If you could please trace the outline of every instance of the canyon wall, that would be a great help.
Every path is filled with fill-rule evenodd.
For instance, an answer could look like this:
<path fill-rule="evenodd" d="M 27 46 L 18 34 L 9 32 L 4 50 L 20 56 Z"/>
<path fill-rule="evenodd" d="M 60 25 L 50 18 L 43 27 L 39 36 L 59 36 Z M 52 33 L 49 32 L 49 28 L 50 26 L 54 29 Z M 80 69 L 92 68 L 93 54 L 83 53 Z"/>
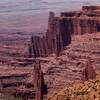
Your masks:
<path fill-rule="evenodd" d="M 52 12 L 50 12 L 48 22 L 48 29 L 45 35 L 46 36 L 41 37 L 35 36 L 31 38 L 31 43 L 29 47 L 29 57 L 41 57 L 48 56 L 50 54 L 56 54 L 56 56 L 59 56 L 60 52 L 68 45 L 71 43 L 71 36 L 74 35 L 82 35 L 88 33 L 95 33 L 100 31 L 100 7 L 96 6 L 84 6 L 83 5 L 82 10 L 74 12 L 62 12 L 60 16 L 61 17 L 56 17 L 54 13 Z"/>
<path fill-rule="evenodd" d="M 45 36 L 41 37 L 35 36 L 31 38 L 31 44 L 29 46 L 29 57 L 34 57 L 34 58 L 42 56 L 41 57 L 49 56 L 48 55 L 52 54 L 56 54 L 56 56 L 59 56 L 60 51 L 62 51 L 66 45 L 67 46 L 71 41 L 71 32 L 70 34 L 68 33 L 69 34 L 63 33 L 62 33 L 59 31 L 64 29 L 60 28 L 60 26 L 62 26 L 59 20 L 59 18 L 56 18 L 53 12 L 50 12 L 48 23 L 48 29 Z"/>

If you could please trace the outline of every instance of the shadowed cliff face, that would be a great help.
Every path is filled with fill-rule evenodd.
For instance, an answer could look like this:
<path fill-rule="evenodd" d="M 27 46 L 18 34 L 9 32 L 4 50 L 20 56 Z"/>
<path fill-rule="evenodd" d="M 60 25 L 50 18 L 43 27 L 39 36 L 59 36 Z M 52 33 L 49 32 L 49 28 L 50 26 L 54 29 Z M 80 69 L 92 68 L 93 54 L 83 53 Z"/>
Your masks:
<path fill-rule="evenodd" d="M 99 23 L 99 17 L 98 19 L 94 18 L 92 20 L 92 17 L 88 18 L 90 17 L 65 17 L 67 18 L 62 18 L 60 19 L 61 23 L 62 23 L 60 27 L 63 29 L 61 30 L 63 34 L 64 33 L 67 34 L 65 33 L 70 34 L 80 34 L 80 35 L 88 33 L 92 33 L 99 32 L 99 28 L 100 24 L 99 25 L 100 21 Z"/>
<path fill-rule="evenodd" d="M 71 43 L 71 35 L 73 32 L 72 33 L 73 29 L 72 20 L 69 20 L 63 19 L 61 20 L 60 21 L 60 30 L 62 37 L 63 45 L 64 47 Z"/>

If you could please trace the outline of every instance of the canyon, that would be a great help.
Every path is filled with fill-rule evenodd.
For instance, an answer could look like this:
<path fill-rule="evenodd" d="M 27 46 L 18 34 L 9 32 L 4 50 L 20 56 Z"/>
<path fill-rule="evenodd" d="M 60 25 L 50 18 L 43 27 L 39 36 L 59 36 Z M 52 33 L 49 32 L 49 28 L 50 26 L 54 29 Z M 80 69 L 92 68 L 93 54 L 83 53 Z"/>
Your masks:
<path fill-rule="evenodd" d="M 12 37 L 11 40 L 6 40 L 6 46 L 3 45 L 3 50 L 0 50 L 0 55 L 1 59 L 0 64 L 0 94 L 4 96 L 0 97 L 4 99 L 5 96 L 15 96 L 12 98 L 19 100 L 31 100 L 34 98 L 37 100 L 46 100 L 55 93 L 60 90 L 67 86 L 69 86 L 75 83 L 77 84 L 81 82 L 88 81 L 89 79 L 93 79 L 97 77 L 96 76 L 100 71 L 100 17 L 100 7 L 98 6 L 83 6 L 81 10 L 80 11 L 68 12 L 62 12 L 60 16 L 56 17 L 54 13 L 50 12 L 48 20 L 48 27 L 47 31 L 43 34 L 39 33 L 35 36 L 32 36 L 32 34 L 23 36 L 24 33 L 16 33 L 15 36 L 14 40 L 17 40 L 16 41 L 12 43 Z M 7 38 L 11 36 L 12 35 L 10 32 Z M 23 37 L 24 38 L 19 37 L 22 35 Z M 56 99 L 50 99 L 53 100 L 58 100 Z"/>

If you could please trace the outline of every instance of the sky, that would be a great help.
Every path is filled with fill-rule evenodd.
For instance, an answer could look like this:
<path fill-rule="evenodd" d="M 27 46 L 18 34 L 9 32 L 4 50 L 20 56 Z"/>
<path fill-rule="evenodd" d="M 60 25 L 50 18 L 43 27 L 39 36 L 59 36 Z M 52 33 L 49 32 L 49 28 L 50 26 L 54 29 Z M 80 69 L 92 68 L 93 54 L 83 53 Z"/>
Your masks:
<path fill-rule="evenodd" d="M 72 9 L 80 5 L 80 6 L 83 5 L 88 5 L 86 4 L 91 5 L 98 4 L 98 5 L 100 4 L 100 0 L 0 0 L 0 13 L 5 13 L 9 12 L 7 13 L 14 12 L 22 12 L 20 11 L 24 12 L 31 11 L 31 10 L 35 12 L 36 10 L 36 12 L 42 10 L 40 11 L 44 11 L 47 10 L 45 11 L 52 10 L 52 8 L 55 12 L 58 8 L 58 10 L 60 9 L 64 9 L 68 7 L 69 10 L 69 8 Z M 73 8 L 72 6 L 73 4 Z"/>

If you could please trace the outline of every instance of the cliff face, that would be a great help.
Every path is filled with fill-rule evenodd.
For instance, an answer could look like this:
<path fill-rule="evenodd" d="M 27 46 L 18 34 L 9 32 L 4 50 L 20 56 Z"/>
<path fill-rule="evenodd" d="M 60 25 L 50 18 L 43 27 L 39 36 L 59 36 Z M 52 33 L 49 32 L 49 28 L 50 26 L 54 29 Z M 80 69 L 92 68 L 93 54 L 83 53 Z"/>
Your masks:
<path fill-rule="evenodd" d="M 48 55 L 53 53 L 56 54 L 56 56 L 59 56 L 59 54 L 64 48 L 66 46 L 71 42 L 71 33 L 69 27 L 68 29 L 70 33 L 69 35 L 69 33 L 67 34 L 66 32 L 62 32 L 67 28 L 63 25 L 65 23 L 64 20 L 60 21 L 58 20 L 60 19 L 55 17 L 53 12 L 50 12 L 50 14 L 48 22 L 48 29 L 45 36 L 41 37 L 37 37 L 37 36 L 31 38 L 31 45 L 29 47 L 29 57 L 36 57 L 34 58 L 38 57 L 43 56 L 41 57 L 48 56 Z M 63 27 L 60 27 L 61 26 Z"/>
<path fill-rule="evenodd" d="M 66 20 L 64 21 L 66 24 L 66 26 L 65 25 L 66 30 L 65 32 L 68 32 L 68 29 L 66 27 L 70 27 L 70 30 L 71 34 L 80 34 L 91 33 L 95 33 L 99 31 L 100 31 L 100 17 L 99 19 L 100 15 L 100 7 L 96 6 L 83 6 L 81 11 L 75 12 L 65 12 L 61 13 L 60 20 L 60 21 L 62 20 Z"/>
<path fill-rule="evenodd" d="M 45 36 L 41 37 L 32 37 L 31 44 L 29 51 L 33 53 L 29 53 L 29 56 L 32 57 L 48 56 L 48 55 L 53 53 L 57 55 L 55 56 L 59 56 L 60 52 L 68 45 L 71 43 L 71 35 L 77 35 L 81 34 L 80 35 L 88 33 L 95 33 L 100 31 L 100 7 L 94 6 L 84 6 L 81 11 L 73 12 L 62 12 L 60 16 L 61 17 L 55 17 L 55 14 L 52 12 L 50 12 L 48 23 L 48 29 Z"/>
<path fill-rule="evenodd" d="M 57 18 L 54 17 L 54 13 L 52 12 L 50 12 L 50 14 L 48 22 L 48 29 L 45 36 L 41 37 L 36 36 L 31 38 L 31 45 L 29 47 L 29 57 L 36 57 L 34 58 L 38 57 L 42 56 L 40 57 L 48 56 L 48 55 L 53 53 L 57 55 L 55 56 L 58 56 L 61 50 L 62 51 L 64 47 L 64 46 L 68 44 L 63 35 L 65 35 L 65 37 L 67 37 L 66 35 L 68 34 L 61 34 L 60 31 L 60 24 Z M 70 37 L 71 39 L 71 36 Z"/>
<path fill-rule="evenodd" d="M 100 26 L 99 19 L 94 19 L 93 17 L 93 19 L 89 17 L 67 17 L 65 18 L 61 18 L 60 21 L 62 23 L 60 27 L 64 27 L 63 28 L 61 31 L 61 33 L 74 34 L 79 34 L 77 35 L 81 34 L 80 35 L 88 33 L 94 33 L 100 31 Z"/>

